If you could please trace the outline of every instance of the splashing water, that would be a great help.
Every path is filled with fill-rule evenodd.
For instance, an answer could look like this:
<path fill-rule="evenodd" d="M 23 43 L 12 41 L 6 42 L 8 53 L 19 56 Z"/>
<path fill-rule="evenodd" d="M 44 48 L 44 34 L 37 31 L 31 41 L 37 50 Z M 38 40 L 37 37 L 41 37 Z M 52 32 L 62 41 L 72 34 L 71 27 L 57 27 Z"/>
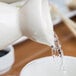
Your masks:
<path fill-rule="evenodd" d="M 55 56 L 63 57 L 63 49 L 62 51 L 61 46 L 57 35 L 55 34 L 54 38 L 55 44 L 55 46 L 51 46 L 52 48 L 52 55 Z"/>
<path fill-rule="evenodd" d="M 64 56 L 63 51 L 61 47 L 61 45 L 59 41 L 58 36 L 56 34 L 56 32 L 54 36 L 55 46 L 51 46 L 52 50 L 52 54 L 53 58 L 55 62 L 55 63 L 59 62 L 58 63 L 58 68 L 60 68 L 60 70 L 66 71 L 64 70 L 63 57 Z M 57 60 L 56 61 L 55 60 L 56 59 L 58 58 L 58 61 Z"/>

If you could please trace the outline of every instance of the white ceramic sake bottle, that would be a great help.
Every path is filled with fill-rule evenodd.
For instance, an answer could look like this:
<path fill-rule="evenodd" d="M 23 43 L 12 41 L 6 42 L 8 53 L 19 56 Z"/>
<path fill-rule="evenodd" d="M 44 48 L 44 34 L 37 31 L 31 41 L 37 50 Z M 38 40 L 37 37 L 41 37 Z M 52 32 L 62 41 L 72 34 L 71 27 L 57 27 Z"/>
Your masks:
<path fill-rule="evenodd" d="M 54 38 L 53 25 L 51 20 L 50 11 L 48 0 L 27 0 L 24 6 L 20 9 L 17 8 L 10 5 L 4 3 L 0 3 L 0 50 L 11 44 L 18 39 L 23 36 L 27 36 L 30 39 L 37 42 L 51 46 L 52 45 L 54 45 Z"/>

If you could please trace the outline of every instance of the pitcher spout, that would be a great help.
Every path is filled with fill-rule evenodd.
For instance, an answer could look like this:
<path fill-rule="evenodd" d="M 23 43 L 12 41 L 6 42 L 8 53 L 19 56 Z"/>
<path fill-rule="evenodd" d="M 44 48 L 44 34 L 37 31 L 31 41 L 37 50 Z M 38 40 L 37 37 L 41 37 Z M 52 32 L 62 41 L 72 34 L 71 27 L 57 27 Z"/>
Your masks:
<path fill-rule="evenodd" d="M 22 25 L 20 25 L 22 33 L 24 34 L 22 35 L 25 35 L 30 39 L 37 42 L 51 46 L 52 45 L 54 45 L 54 39 L 53 24 L 51 18 L 50 12 L 50 8 L 49 5 L 48 0 L 28 0 L 28 1 L 20 10 L 20 18 L 19 16 L 20 20 L 20 24 Z"/>

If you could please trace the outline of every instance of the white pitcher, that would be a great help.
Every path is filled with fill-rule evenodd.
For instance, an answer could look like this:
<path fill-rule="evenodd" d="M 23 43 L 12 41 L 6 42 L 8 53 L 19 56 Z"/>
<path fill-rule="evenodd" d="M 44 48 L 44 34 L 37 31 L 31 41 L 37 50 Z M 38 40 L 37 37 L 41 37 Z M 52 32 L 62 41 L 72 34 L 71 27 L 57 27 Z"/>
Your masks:
<path fill-rule="evenodd" d="M 50 11 L 48 0 L 27 0 L 24 6 L 20 9 L 19 9 L 8 4 L 2 3 L 0 3 L 0 49 L 2 49 L 11 44 L 18 39 L 23 36 L 27 36 L 30 39 L 37 42 L 51 46 L 52 44 L 54 47 L 54 38 L 53 25 L 51 20 Z"/>

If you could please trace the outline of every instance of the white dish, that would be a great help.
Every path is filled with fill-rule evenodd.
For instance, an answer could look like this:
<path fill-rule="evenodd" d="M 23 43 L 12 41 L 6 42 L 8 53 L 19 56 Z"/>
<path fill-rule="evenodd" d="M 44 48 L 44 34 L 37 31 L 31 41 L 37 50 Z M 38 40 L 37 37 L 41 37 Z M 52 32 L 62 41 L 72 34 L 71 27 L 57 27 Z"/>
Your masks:
<path fill-rule="evenodd" d="M 67 18 L 71 18 L 75 16 L 76 16 L 76 10 L 72 11 L 67 12 L 69 13 L 65 12 L 65 16 L 69 17 Z M 57 18 L 53 20 L 53 24 L 55 25 L 60 23 L 61 22 L 61 18 L 59 17 L 57 17 Z"/>
<path fill-rule="evenodd" d="M 69 11 L 69 9 L 66 4 L 67 4 L 68 1 L 71 1 L 69 0 L 49 0 L 49 3 L 51 3 L 51 2 L 56 5 L 63 14 L 69 18 L 75 16 L 76 16 L 76 10 L 71 11 L 70 9 Z M 55 25 L 61 22 L 61 20 L 60 16 L 57 16 L 57 14 L 54 20 L 53 18 L 53 24 Z M 56 14 L 56 13 L 55 12 L 55 14 Z"/>
<path fill-rule="evenodd" d="M 35 60 L 26 65 L 22 70 L 20 74 L 20 76 L 76 76 L 76 57 L 72 57 L 66 56 L 63 58 L 64 64 L 64 70 L 58 69 L 59 65 L 58 67 L 59 62 L 58 62 L 59 58 L 56 59 L 58 60 L 56 60 L 58 63 L 54 62 L 53 57 L 46 57 Z"/>

